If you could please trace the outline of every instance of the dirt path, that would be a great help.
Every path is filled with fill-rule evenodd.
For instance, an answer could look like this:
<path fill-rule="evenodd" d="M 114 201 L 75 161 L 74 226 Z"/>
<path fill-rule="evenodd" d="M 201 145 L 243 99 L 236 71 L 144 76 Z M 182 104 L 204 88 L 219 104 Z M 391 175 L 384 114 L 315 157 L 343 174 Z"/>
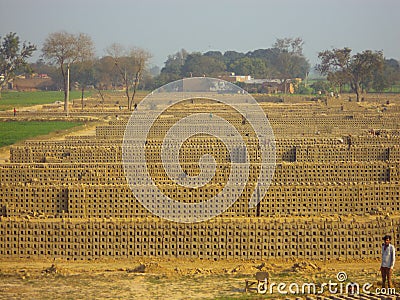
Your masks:
<path fill-rule="evenodd" d="M 8 162 L 8 161 L 10 157 L 10 146 L 8 146 L 0 148 L 0 163 L 3 163 Z"/>

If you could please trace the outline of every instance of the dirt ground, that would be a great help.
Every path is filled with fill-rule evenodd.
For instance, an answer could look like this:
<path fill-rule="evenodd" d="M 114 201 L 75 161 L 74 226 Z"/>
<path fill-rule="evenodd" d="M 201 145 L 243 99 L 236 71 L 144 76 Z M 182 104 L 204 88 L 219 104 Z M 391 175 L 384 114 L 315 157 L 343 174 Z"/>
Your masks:
<path fill-rule="evenodd" d="M 68 261 L 62 260 L 10 259 L 2 258 L 0 262 L 0 299 L 266 299 L 283 299 L 290 298 L 294 299 L 299 296 L 280 295 L 276 289 L 272 289 L 272 294 L 268 292 L 264 295 L 257 294 L 255 290 L 245 293 L 245 281 L 254 279 L 255 272 L 266 271 L 270 273 L 270 284 L 275 283 L 297 284 L 310 283 L 320 284 L 326 282 L 338 282 L 336 275 L 340 272 L 345 272 L 347 276 L 346 282 L 357 282 L 360 286 L 366 283 L 372 283 L 371 291 L 380 286 L 379 260 L 339 261 L 330 261 L 326 262 L 298 260 L 221 260 L 217 261 L 196 259 L 160 258 L 141 258 L 125 260 Z M 395 285 L 400 291 L 400 272 L 395 270 Z"/>

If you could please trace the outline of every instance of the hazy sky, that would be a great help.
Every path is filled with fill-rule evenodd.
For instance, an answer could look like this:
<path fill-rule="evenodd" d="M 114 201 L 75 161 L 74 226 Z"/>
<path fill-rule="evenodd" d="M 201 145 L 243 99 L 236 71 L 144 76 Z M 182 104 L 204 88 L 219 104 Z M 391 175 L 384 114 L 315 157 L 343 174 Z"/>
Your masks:
<path fill-rule="evenodd" d="M 205 52 L 211 50 L 218 50 L 222 52 L 229 50 L 244 52 L 271 47 L 277 38 L 301 36 L 305 42 L 304 53 L 313 65 L 318 62 L 317 53 L 322 50 L 348 46 L 356 52 L 368 49 L 375 50 L 383 50 L 386 58 L 400 59 L 400 0 L 394 0 L 274 0 L 196 0 L 78 0 L 0 0 L 0 36 L 14 31 L 24 40 L 32 42 L 41 49 L 43 42 L 49 33 L 64 30 L 70 33 L 82 32 L 91 35 L 99 57 L 105 54 L 104 48 L 115 42 L 128 47 L 137 46 L 149 50 L 153 55 L 152 64 L 162 67 L 168 55 L 174 53 L 183 48 L 190 52 L 195 51 Z M 41 55 L 38 50 L 35 57 Z"/>

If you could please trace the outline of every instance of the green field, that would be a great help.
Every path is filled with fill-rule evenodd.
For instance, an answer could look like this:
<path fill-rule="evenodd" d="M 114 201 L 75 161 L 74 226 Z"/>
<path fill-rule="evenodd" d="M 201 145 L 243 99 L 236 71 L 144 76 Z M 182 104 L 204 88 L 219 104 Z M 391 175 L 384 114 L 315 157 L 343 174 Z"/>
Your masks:
<path fill-rule="evenodd" d="M 8 91 L 1 93 L 0 104 L 0 111 L 9 110 L 14 108 L 44 104 L 54 103 L 56 101 L 64 101 L 64 93 L 61 91 L 46 91 L 24 92 Z M 81 91 L 70 91 L 70 99 L 81 99 Z M 87 91 L 89 92 L 85 92 L 85 97 L 90 96 L 92 91 Z"/>
<path fill-rule="evenodd" d="M 68 129 L 74 127 L 79 126 L 84 124 L 77 122 L 53 121 L 31 121 L 27 122 L 21 121 L 9 121 L 7 122 L 0 122 L 0 147 L 11 145 L 19 141 L 50 133 L 55 131 Z"/>

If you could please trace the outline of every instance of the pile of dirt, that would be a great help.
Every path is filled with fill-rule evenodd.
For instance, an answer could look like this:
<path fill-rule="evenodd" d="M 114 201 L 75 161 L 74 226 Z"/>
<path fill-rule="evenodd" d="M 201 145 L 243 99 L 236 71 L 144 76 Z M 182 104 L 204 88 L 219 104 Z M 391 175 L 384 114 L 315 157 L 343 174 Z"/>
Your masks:
<path fill-rule="evenodd" d="M 290 269 L 291 272 L 300 273 L 306 273 L 312 271 L 321 271 L 321 267 L 317 266 L 315 263 L 308 261 L 301 261 L 303 262 L 298 262 L 293 265 Z"/>
<path fill-rule="evenodd" d="M 66 276 L 74 274 L 67 269 L 63 268 L 55 264 L 50 265 L 52 266 L 46 268 L 41 271 L 41 275 L 47 276 L 54 275 L 59 275 Z"/>
<path fill-rule="evenodd" d="M 270 264 L 265 263 L 267 262 L 262 262 L 261 264 L 254 267 L 256 269 L 259 271 L 266 272 L 268 272 L 274 269 L 274 267 Z"/>
<path fill-rule="evenodd" d="M 164 267 L 157 262 L 144 262 L 146 263 L 141 262 L 141 263 L 133 268 L 127 268 L 126 271 L 128 273 L 139 273 L 158 274 L 164 274 L 169 273 L 169 270 Z"/>

